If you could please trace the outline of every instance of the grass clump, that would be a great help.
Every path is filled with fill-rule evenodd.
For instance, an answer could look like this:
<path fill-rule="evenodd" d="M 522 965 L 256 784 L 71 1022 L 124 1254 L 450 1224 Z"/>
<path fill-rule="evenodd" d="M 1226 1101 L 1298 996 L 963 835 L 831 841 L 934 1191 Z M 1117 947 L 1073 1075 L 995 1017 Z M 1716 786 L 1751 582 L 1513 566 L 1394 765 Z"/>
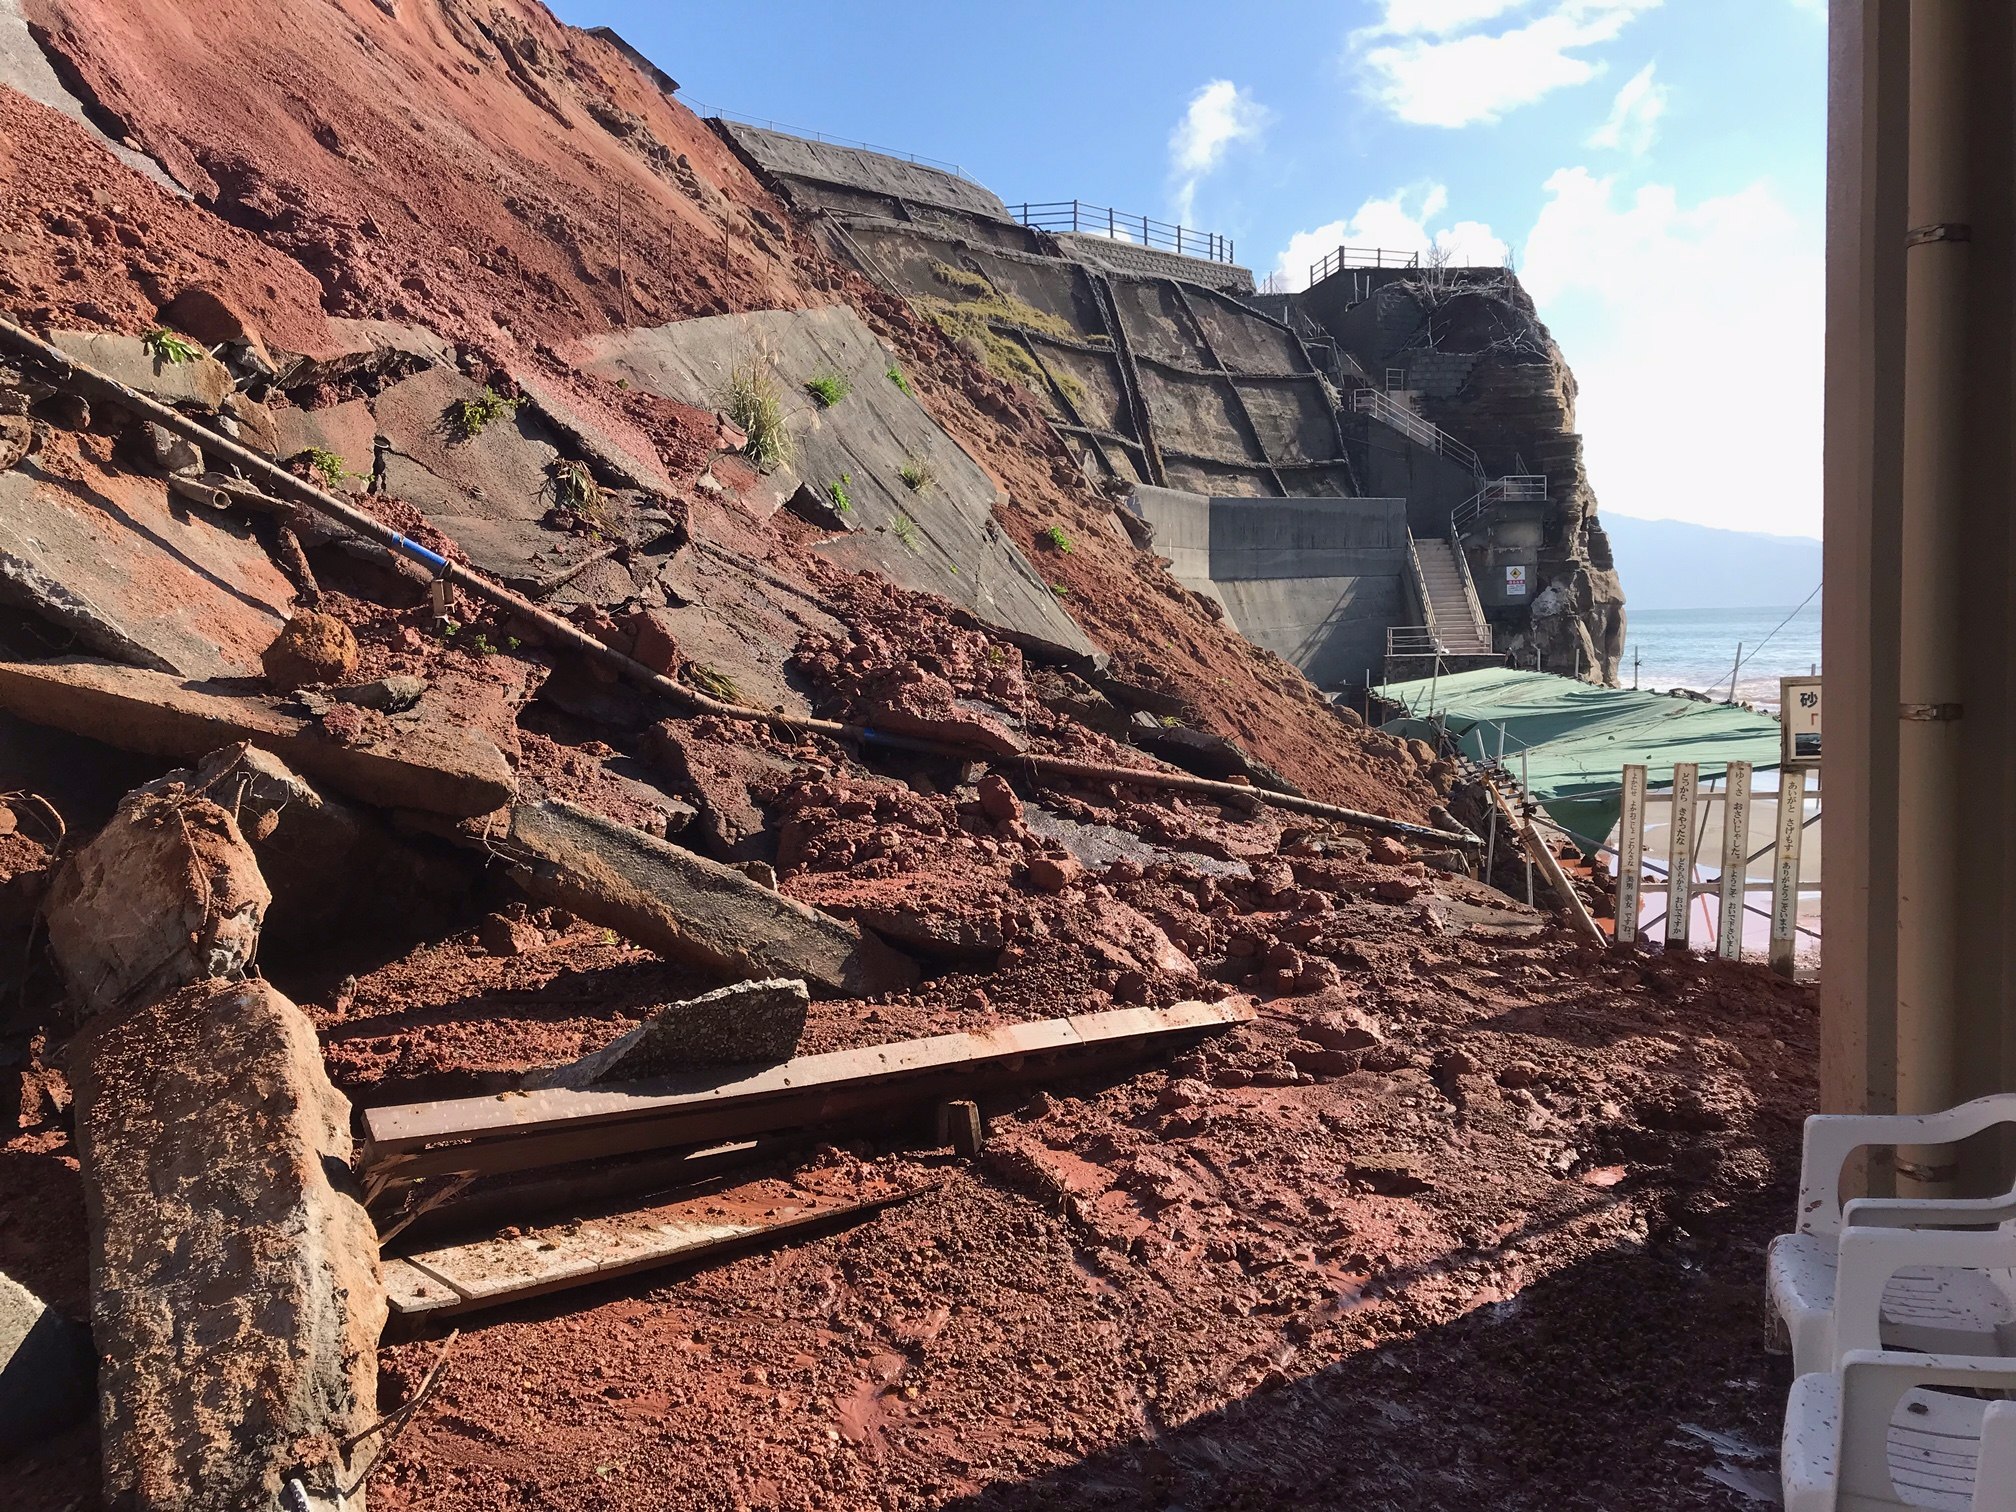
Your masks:
<path fill-rule="evenodd" d="M 1052 582 L 1050 589 L 1055 596 L 1061 599 L 1070 597 L 1071 591 L 1068 586 Z"/>
<path fill-rule="evenodd" d="M 689 663 L 685 669 L 687 680 L 711 696 L 726 702 L 738 703 L 742 701 L 740 690 L 732 678 L 705 664 Z"/>
<path fill-rule="evenodd" d="M 721 404 L 732 423 L 748 437 L 742 453 L 761 468 L 769 469 L 788 462 L 795 451 L 785 418 L 783 394 L 767 360 L 755 355 L 732 367 Z"/>
<path fill-rule="evenodd" d="M 920 495 L 930 489 L 935 481 L 935 473 L 928 463 L 919 458 L 911 457 L 906 460 L 898 470 L 898 477 L 909 490 Z"/>
<path fill-rule="evenodd" d="M 930 265 L 931 274 L 940 282 L 970 295 L 986 297 L 993 293 L 993 287 L 985 277 L 977 273 L 934 260 Z"/>
<path fill-rule="evenodd" d="M 351 475 L 338 454 L 326 448 L 312 447 L 298 454 L 293 460 L 306 465 L 316 481 L 327 491 L 337 490 L 345 478 Z"/>
<path fill-rule="evenodd" d="M 816 376 L 805 383 L 805 390 L 824 408 L 829 408 L 837 404 L 851 392 L 851 382 L 846 376 L 836 371 L 830 371 Z"/>
<path fill-rule="evenodd" d="M 891 521 L 890 529 L 900 542 L 913 553 L 919 550 L 919 535 L 915 522 L 906 514 L 898 512 Z"/>
<path fill-rule="evenodd" d="M 847 515 L 852 513 L 853 505 L 848 485 L 851 483 L 851 474 L 843 474 L 840 479 L 828 482 L 826 490 L 830 503 L 838 514 Z"/>
<path fill-rule="evenodd" d="M 1054 524 L 1039 533 L 1039 539 L 1049 547 L 1063 553 L 1070 553 L 1073 549 L 1073 542 L 1060 526 Z"/>
<path fill-rule="evenodd" d="M 906 377 L 899 366 L 893 363 L 885 371 L 885 377 L 906 395 L 914 397 L 914 392 Z"/>
<path fill-rule="evenodd" d="M 154 328 L 144 333 L 140 338 L 145 351 L 159 363 L 170 365 L 180 365 L 194 362 L 205 353 L 201 347 L 168 328 Z"/>
<path fill-rule="evenodd" d="M 486 385 L 481 394 L 473 398 L 455 401 L 450 408 L 451 427 L 458 438 L 466 441 L 478 436 L 493 422 L 514 415 L 521 401 L 499 395 L 493 388 Z"/>

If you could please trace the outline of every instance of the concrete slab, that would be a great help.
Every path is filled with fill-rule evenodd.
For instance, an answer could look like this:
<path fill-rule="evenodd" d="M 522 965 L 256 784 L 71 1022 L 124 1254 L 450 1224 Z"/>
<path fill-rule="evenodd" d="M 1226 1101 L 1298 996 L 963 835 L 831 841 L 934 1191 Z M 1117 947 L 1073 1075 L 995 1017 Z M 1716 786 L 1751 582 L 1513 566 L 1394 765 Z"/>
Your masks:
<path fill-rule="evenodd" d="M 87 1329 L 47 1307 L 42 1300 L 10 1277 L 0 1273 L 0 1456 L 24 1450 L 67 1428 L 90 1410 L 93 1395 L 94 1349 Z"/>
<path fill-rule="evenodd" d="M 91 651 L 137 666 L 193 677 L 257 675 L 260 653 L 277 635 L 293 609 L 293 588 L 248 529 L 236 519 L 184 505 L 155 477 L 103 470 L 87 462 L 60 475 L 44 469 L 38 456 L 0 475 L 0 600 L 58 625 Z"/>
<path fill-rule="evenodd" d="M 610 929 L 666 957 L 744 976 L 797 977 L 843 996 L 872 996 L 916 980 L 916 965 L 854 926 L 805 906 L 751 880 L 741 872 L 559 800 L 524 800 L 513 809 L 506 851 L 520 861 L 513 876 L 530 894 Z"/>
<path fill-rule="evenodd" d="M 649 532 L 634 505 L 615 492 L 605 493 L 603 539 L 549 528 L 543 523 L 557 502 L 552 475 L 561 455 L 554 438 L 527 405 L 498 416 L 472 436 L 462 436 L 453 418 L 457 404 L 481 397 L 483 388 L 450 368 L 429 368 L 388 387 L 369 402 L 377 430 L 389 443 L 381 458 L 382 490 L 419 508 L 436 528 L 449 535 L 479 569 L 521 589 L 535 590 L 602 554 L 613 540 L 636 539 Z"/>
<path fill-rule="evenodd" d="M 459 726 L 401 716 L 396 720 L 345 705 L 341 729 L 331 730 L 274 700 L 152 672 L 78 657 L 41 662 L 0 662 L 0 707 L 33 723 L 90 737 L 125 750 L 192 761 L 241 740 L 274 752 L 300 773 L 372 804 L 464 818 L 491 813 L 515 797 L 516 780 L 497 747 L 481 735 Z"/>
<path fill-rule="evenodd" d="M 688 404 L 714 407 L 736 365 L 760 356 L 777 375 L 797 453 L 792 466 L 815 489 L 843 480 L 859 527 L 816 548 L 849 569 L 878 571 L 903 587 L 943 595 L 998 629 L 1051 653 L 1091 660 L 1101 655 L 992 517 L 1000 493 L 991 479 L 915 400 L 886 378 L 893 359 L 850 308 L 839 306 L 809 311 L 772 311 L 709 318 L 585 338 L 582 344 L 588 369 Z M 807 379 L 837 371 L 852 384 L 847 397 L 823 410 L 801 388 Z M 912 462 L 923 464 L 931 479 L 923 489 L 909 489 L 898 474 Z"/>
<path fill-rule="evenodd" d="M 644 1080 L 704 1066 L 775 1063 L 795 1056 L 806 1025 L 810 998 L 804 981 L 778 978 L 732 984 L 694 998 L 662 1006 L 643 1024 L 574 1063 L 527 1076 L 526 1087 L 586 1087 L 605 1083 Z"/>
<path fill-rule="evenodd" d="M 203 351 L 186 362 L 169 362 L 150 353 L 139 337 L 113 333 L 58 331 L 50 332 L 49 342 L 80 363 L 162 403 L 216 411 L 235 387 L 229 369 Z"/>
<path fill-rule="evenodd" d="M 374 466 L 377 423 L 367 400 L 355 399 L 311 411 L 277 406 L 272 412 L 276 437 L 275 456 L 284 462 L 310 449 L 327 450 L 341 459 L 345 474 L 335 485 L 336 493 L 359 494 L 369 487 Z M 318 484 L 328 487 L 326 480 L 317 479 Z"/>

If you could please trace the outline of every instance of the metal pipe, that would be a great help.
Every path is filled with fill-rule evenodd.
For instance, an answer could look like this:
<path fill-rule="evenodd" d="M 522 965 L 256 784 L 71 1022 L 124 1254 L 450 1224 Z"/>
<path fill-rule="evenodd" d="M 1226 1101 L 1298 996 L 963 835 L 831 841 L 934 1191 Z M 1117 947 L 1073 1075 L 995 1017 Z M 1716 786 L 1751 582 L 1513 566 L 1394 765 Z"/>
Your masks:
<path fill-rule="evenodd" d="M 8 320 L 0 319 L 0 344 L 30 357 L 76 388 L 148 420 L 264 482 L 277 494 L 337 521 L 355 533 L 430 567 L 442 582 L 452 583 L 523 620 L 545 637 L 610 668 L 628 680 L 689 711 L 769 725 L 774 728 L 958 760 L 1012 762 L 1033 773 L 1203 795 L 1238 803 L 1259 803 L 1396 836 L 1465 849 L 1480 849 L 1483 841 L 1467 831 L 1451 831 L 1260 788 L 1175 773 L 1089 763 L 1034 753 L 999 759 L 966 747 L 890 734 L 866 726 L 781 713 L 725 702 L 664 676 L 504 586 L 417 543 L 364 512 L 300 478 L 275 462 L 209 429 L 189 417 L 95 371 Z"/>
<path fill-rule="evenodd" d="M 1909 9 L 1908 171 L 1902 419 L 1898 771 L 1897 1111 L 1927 1114 L 1956 1104 L 1960 1086 L 1959 990 L 1961 869 L 1965 830 L 1960 809 L 1963 693 L 1961 620 L 1966 559 L 1967 368 L 1970 237 L 1971 0 L 1920 0 Z M 1942 1147 L 1898 1151 L 1897 1168 L 1903 1195 L 1938 1195 L 1953 1189 L 1953 1150 Z"/>

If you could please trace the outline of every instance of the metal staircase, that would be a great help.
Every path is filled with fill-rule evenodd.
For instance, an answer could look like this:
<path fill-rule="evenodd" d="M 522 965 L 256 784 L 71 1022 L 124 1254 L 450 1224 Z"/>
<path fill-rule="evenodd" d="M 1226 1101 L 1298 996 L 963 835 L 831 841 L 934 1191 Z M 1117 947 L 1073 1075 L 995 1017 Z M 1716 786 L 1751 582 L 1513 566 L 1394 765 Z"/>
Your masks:
<path fill-rule="evenodd" d="M 1413 542 L 1430 630 L 1442 656 L 1493 655 L 1492 637 L 1473 584 L 1466 559 L 1459 542 L 1419 538 Z"/>

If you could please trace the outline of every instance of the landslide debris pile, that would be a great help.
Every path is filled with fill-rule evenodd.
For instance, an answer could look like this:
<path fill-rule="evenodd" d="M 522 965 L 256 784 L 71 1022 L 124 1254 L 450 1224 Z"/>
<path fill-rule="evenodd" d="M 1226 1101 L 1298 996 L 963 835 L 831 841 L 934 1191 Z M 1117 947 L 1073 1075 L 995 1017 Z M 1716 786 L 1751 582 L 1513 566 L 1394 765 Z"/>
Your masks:
<path fill-rule="evenodd" d="M 0 85 L 0 313 L 34 339 L 0 338 L 0 966 L 1 1206 L 0 1365 L 10 1507 L 351 1507 L 379 1505 L 636 1504 L 723 1468 L 678 1505 L 926 1503 L 1059 1469 L 1315 1371 L 1410 1318 L 1452 1319 L 1524 1276 L 1724 1213 L 1789 1127 L 1804 999 L 1721 970 L 1613 971 L 1467 871 L 1469 800 L 1435 751 L 1367 730 L 1200 608 L 1122 530 L 1028 398 L 819 248 L 719 142 L 620 49 L 525 4 L 278 2 L 245 27 L 192 0 L 173 27 L 152 6 L 34 0 L 0 53 L 44 98 Z M 382 1328 L 881 1212 L 795 1258 L 749 1257 L 669 1290 L 651 1278 L 503 1312 L 450 1355 Z M 708 1139 L 597 1142 L 588 1108 L 729 1106 Z M 544 1162 L 459 1168 L 457 1128 L 479 1108 L 488 1128 L 539 1125 Z M 1586 1022 L 1595 980 L 1631 996 L 1622 1051 Z M 1729 1048 L 1653 1050 L 1680 1006 Z M 433 1119 L 432 1178 L 418 1179 L 393 1135 Z M 97 1412 L 74 1416 L 95 1353 Z M 889 1077 L 930 1070 L 906 1103 Z"/>

